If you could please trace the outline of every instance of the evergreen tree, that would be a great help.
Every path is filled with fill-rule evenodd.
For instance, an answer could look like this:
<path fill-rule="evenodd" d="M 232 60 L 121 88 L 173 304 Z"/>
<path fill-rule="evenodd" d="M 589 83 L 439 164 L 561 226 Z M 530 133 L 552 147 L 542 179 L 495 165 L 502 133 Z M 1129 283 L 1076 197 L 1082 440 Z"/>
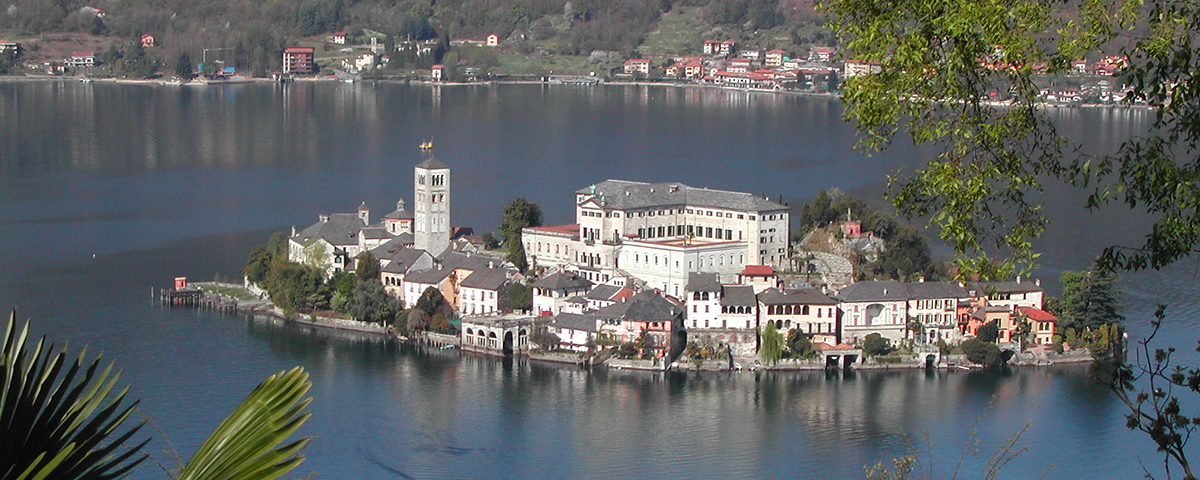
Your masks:
<path fill-rule="evenodd" d="M 1116 285 L 1118 277 L 1115 273 L 1099 269 L 1084 272 L 1064 271 L 1060 277 L 1063 287 L 1063 292 L 1059 308 L 1061 327 L 1082 330 L 1089 330 L 1112 323 L 1121 324 L 1125 318 L 1117 312 L 1121 309 L 1121 303 L 1117 296 L 1124 290 Z"/>
<path fill-rule="evenodd" d="M 191 78 L 192 74 L 192 61 L 189 54 L 186 51 L 181 53 L 177 59 L 174 70 L 176 75 L 185 81 Z"/>
<path fill-rule="evenodd" d="M 379 262 L 370 251 L 363 251 L 356 257 L 355 272 L 355 276 L 361 281 L 373 279 L 380 280 L 381 268 Z"/>

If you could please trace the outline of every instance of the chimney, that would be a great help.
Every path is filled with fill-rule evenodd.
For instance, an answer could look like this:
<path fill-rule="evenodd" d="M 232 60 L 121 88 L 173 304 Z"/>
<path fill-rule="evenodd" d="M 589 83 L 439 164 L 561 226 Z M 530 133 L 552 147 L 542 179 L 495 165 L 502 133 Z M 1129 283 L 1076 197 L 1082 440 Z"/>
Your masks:
<path fill-rule="evenodd" d="M 322 215 L 319 215 L 319 222 L 325 222 L 329 221 L 329 216 L 327 215 Z"/>
<path fill-rule="evenodd" d="M 1041 287 L 1040 286 L 1041 284 L 1040 279 L 1035 279 L 1035 286 Z"/>
<path fill-rule="evenodd" d="M 924 276 L 920 276 L 918 280 L 919 283 L 923 283 L 925 282 L 925 278 Z"/>
<path fill-rule="evenodd" d="M 291 228 L 291 236 L 294 237 L 297 235 L 296 228 L 294 225 Z"/>
<path fill-rule="evenodd" d="M 1016 279 L 1016 283 L 1019 284 L 1021 283 L 1021 276 L 1017 276 Z"/>

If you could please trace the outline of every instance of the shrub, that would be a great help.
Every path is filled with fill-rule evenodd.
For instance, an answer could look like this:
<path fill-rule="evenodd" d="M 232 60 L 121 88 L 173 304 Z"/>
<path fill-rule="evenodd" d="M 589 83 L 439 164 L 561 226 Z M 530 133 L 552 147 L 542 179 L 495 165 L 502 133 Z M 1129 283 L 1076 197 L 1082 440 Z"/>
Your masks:
<path fill-rule="evenodd" d="M 862 346 L 864 354 L 871 356 L 878 356 L 890 354 L 895 350 L 890 341 L 877 333 L 873 333 L 866 336 L 863 341 Z"/>
<path fill-rule="evenodd" d="M 980 341 L 979 339 L 970 339 L 965 341 L 961 344 L 961 348 L 968 360 L 974 363 L 986 366 L 992 366 L 1001 364 L 1001 353 L 998 346 L 992 343 Z"/>

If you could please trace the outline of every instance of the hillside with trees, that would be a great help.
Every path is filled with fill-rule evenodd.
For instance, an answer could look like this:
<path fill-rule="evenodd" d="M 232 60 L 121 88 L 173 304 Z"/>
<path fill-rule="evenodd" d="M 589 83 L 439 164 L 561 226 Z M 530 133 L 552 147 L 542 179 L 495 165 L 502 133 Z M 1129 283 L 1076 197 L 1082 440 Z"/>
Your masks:
<path fill-rule="evenodd" d="M 400 58 L 405 54 L 394 47 L 405 41 L 441 40 L 433 61 L 442 62 L 452 39 L 479 39 L 497 33 L 511 51 L 537 58 L 557 55 L 586 56 L 596 51 L 632 56 L 658 30 L 664 15 L 687 16 L 692 22 L 680 54 L 698 53 L 702 38 L 734 38 L 743 43 L 763 46 L 831 40 L 827 33 L 811 34 L 822 22 L 808 0 L 282 0 L 274 2 L 239 0 L 65 0 L 51 3 L 44 0 L 15 0 L 0 17 L 0 38 L 21 41 L 28 59 L 57 59 L 73 50 L 93 50 L 121 66 L 122 74 L 143 77 L 147 70 L 172 71 L 207 60 L 219 59 L 243 72 L 259 75 L 281 68 L 280 52 L 287 46 L 308 42 L 327 52 L 332 46 L 325 38 L 338 30 L 347 32 L 351 43 L 375 36 Z M 139 38 L 146 32 L 155 36 L 157 46 L 141 52 Z M 470 57 L 470 64 L 488 66 L 494 59 Z M 415 59 L 403 59 L 394 64 L 420 68 Z M 460 51 L 454 59 L 462 60 L 480 53 Z"/>

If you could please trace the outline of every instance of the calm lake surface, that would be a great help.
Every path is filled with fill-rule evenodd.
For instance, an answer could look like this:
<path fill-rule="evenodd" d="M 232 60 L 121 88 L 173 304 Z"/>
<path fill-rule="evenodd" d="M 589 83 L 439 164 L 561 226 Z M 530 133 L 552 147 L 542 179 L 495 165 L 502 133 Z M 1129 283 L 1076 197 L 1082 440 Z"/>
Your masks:
<path fill-rule="evenodd" d="M 312 374 L 313 416 L 301 433 L 315 437 L 296 476 L 316 471 L 322 478 L 863 478 L 863 466 L 905 455 L 913 444 L 932 458 L 936 475 L 950 476 L 976 423 L 981 457 L 967 455 L 961 471 L 972 479 L 1004 440 L 1029 425 L 1019 445 L 1029 450 L 1005 468 L 1003 478 L 1103 478 L 1140 478 L 1143 464 L 1157 472 L 1162 463 L 1145 437 L 1125 430 L 1122 406 L 1087 378 L 1087 365 L 992 372 L 923 372 L 666 374 L 593 371 L 414 349 L 369 336 L 307 329 L 261 318 L 162 308 L 150 300 L 150 287 L 167 287 L 173 276 L 236 278 L 250 249 L 274 231 L 313 223 L 318 213 L 349 212 L 366 200 L 374 218 L 391 211 L 397 198 L 411 199 L 411 167 L 423 159 L 415 145 L 432 137 L 437 157 L 454 168 L 453 224 L 495 230 L 504 203 L 520 194 L 541 205 L 549 222 L 572 222 L 572 191 L 608 178 L 665 181 L 782 196 L 796 205 L 827 186 L 878 198 L 888 175 L 910 170 L 930 153 L 905 146 L 869 158 L 853 152 L 854 132 L 831 99 L 714 90 L 636 87 L 483 86 L 434 88 L 391 84 L 299 84 L 182 88 L 66 82 L 0 82 L 0 307 L 16 306 L 54 341 L 101 350 L 122 369 L 143 412 L 185 458 L 256 383 L 272 373 L 301 364 Z M 1135 242 L 1145 218 L 1121 212 L 1086 213 L 1077 194 L 1049 191 L 1046 207 L 1060 219 L 1044 238 L 1044 284 L 1055 294 L 1059 270 L 1084 268 L 1106 243 Z M 1187 351 L 1200 334 L 1195 261 L 1163 272 L 1125 276 L 1127 313 L 1133 335 L 1144 334 L 1154 304 L 1170 303 L 1171 320 L 1163 339 Z M 1152 116 L 1146 110 L 1067 109 L 1057 112 L 1066 131 L 1101 150 L 1145 129 Z M 165 465 L 173 461 L 161 433 L 148 427 L 155 439 L 147 450 Z M 134 478 L 167 478 L 149 461 L 138 468 Z"/>

